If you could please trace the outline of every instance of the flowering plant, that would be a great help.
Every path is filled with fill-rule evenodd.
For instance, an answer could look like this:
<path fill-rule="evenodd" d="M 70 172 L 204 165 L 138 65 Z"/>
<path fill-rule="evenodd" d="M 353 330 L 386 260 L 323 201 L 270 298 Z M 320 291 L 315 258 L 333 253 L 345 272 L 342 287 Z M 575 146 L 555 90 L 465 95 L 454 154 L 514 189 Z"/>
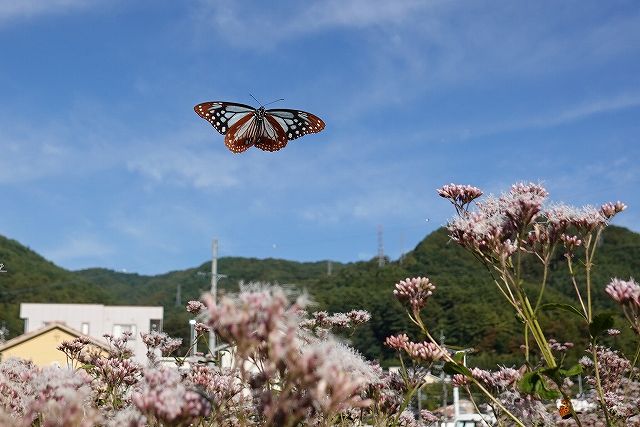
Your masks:
<path fill-rule="evenodd" d="M 598 404 L 593 406 L 607 425 L 627 423 L 638 411 L 621 410 L 615 405 L 611 387 L 606 386 L 614 375 L 600 359 L 607 353 L 598 344 L 601 337 L 612 332 L 613 319 L 610 313 L 594 313 L 592 273 L 598 242 L 602 232 L 612 218 L 627 207 L 621 202 L 603 204 L 599 209 L 589 206 L 576 208 L 561 204 L 544 205 L 549 192 L 542 185 L 520 183 L 512 186 L 510 190 L 498 197 L 491 196 L 482 201 L 475 202 L 484 193 L 476 187 L 448 184 L 437 190 L 440 196 L 450 201 L 456 210 L 456 217 L 447 224 L 450 238 L 468 251 L 488 269 L 498 290 L 522 323 L 525 359 L 516 391 L 530 399 L 546 400 L 561 397 L 565 408 L 565 418 L 570 418 L 578 425 L 583 425 L 570 400 L 570 377 L 582 373 L 585 363 L 567 367 L 563 366 L 564 353 L 570 344 L 561 345 L 546 336 L 539 319 L 541 311 L 545 309 L 563 310 L 582 319 L 585 334 L 590 344 L 586 350 L 590 356 L 592 370 L 589 378 Z M 577 304 L 542 303 L 554 254 L 563 249 Z M 613 280 L 606 288 L 606 292 L 621 305 L 632 329 L 639 334 L 638 322 L 640 287 L 632 281 Z M 490 392 L 477 382 L 490 383 L 489 376 L 470 371 L 452 358 L 447 367 L 450 372 L 457 374 L 457 381 L 465 386 L 472 382 L 484 391 L 495 406 L 493 411 L 505 413 L 517 425 L 524 425 L 523 419 L 508 411 L 504 401 L 496 402 Z M 538 262 L 543 268 L 536 294 L 531 295 L 524 286 L 523 264 L 525 257 Z M 638 380 L 635 366 L 638 356 L 637 350 L 634 362 L 625 367 L 631 382 Z M 532 343 L 540 353 L 543 359 L 534 361 Z M 581 278 L 576 268 L 576 259 L 580 260 L 584 274 Z M 412 304 L 411 313 L 415 319 L 415 308 Z"/>
<path fill-rule="evenodd" d="M 640 425 L 640 375 L 636 366 L 640 353 L 640 339 L 633 358 L 603 345 L 603 337 L 619 335 L 610 313 L 598 313 L 593 309 L 594 288 L 592 271 L 601 233 L 613 217 L 627 208 L 620 202 L 603 204 L 600 208 L 574 208 L 561 204 L 546 205 L 547 190 L 537 184 L 516 184 L 505 194 L 479 201 L 483 191 L 475 187 L 449 184 L 437 192 L 452 203 L 457 215 L 446 225 L 451 239 L 472 254 L 488 270 L 500 295 L 513 310 L 522 326 L 523 360 L 522 366 L 502 366 L 493 371 L 466 366 L 464 352 L 453 351 L 434 339 L 424 319 L 437 287 L 428 277 L 411 277 L 397 282 L 392 293 L 403 306 L 418 338 L 401 331 L 384 339 L 384 344 L 395 351 L 401 366 L 399 372 L 386 372 L 376 363 L 368 361 L 333 332 L 353 331 L 372 317 L 364 309 L 345 312 L 309 311 L 310 303 L 304 296 L 293 297 L 280 287 L 257 284 L 242 286 L 237 296 L 226 295 L 217 302 L 211 294 L 187 304 L 187 309 L 194 317 L 195 343 L 213 332 L 224 342 L 208 357 L 176 355 L 182 342 L 157 331 L 140 335 L 148 350 L 145 365 L 134 360 L 128 345 L 130 336 L 105 336 L 109 349 L 97 349 L 84 337 L 61 343 L 59 350 L 66 354 L 69 366 L 42 368 L 23 360 L 10 359 L 0 362 L 0 425 L 31 426 L 351 426 L 356 425 L 417 427 L 432 425 L 439 419 L 429 411 L 414 411 L 411 405 L 417 393 L 425 388 L 427 374 L 437 365 L 452 377 L 452 385 L 465 389 L 480 412 L 471 392 L 480 393 L 500 425 L 535 426 L 570 425 Z M 580 319 L 587 344 L 579 363 L 568 367 L 566 353 L 575 344 L 557 341 L 544 328 L 539 316 L 545 310 L 561 310 Z M 613 278 L 602 291 L 618 304 L 632 332 L 640 338 L 640 286 L 635 281 Z M 544 303 L 552 260 L 556 253 L 562 254 L 569 273 L 567 280 L 575 293 L 575 304 Z M 573 407 L 571 377 L 586 374 L 588 404 L 582 408 Z M 541 273 L 536 288 L 525 287 L 525 259 L 539 263 Z M 559 414 L 548 402 L 560 401 Z M 172 365 L 162 356 L 174 356 Z"/>

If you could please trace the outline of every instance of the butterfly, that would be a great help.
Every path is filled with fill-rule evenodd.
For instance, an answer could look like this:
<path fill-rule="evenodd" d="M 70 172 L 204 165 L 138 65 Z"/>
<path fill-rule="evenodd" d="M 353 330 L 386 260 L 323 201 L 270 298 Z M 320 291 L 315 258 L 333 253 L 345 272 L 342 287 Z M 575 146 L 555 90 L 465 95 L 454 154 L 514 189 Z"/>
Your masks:
<path fill-rule="evenodd" d="M 289 141 L 311 133 L 317 133 L 325 129 L 325 123 L 318 117 L 310 113 L 298 110 L 286 109 L 266 109 L 262 106 L 256 109 L 248 105 L 230 102 L 215 101 L 198 104 L 194 108 L 195 112 L 201 117 L 209 122 L 217 131 L 225 136 L 225 146 L 234 153 L 240 153 L 253 146 L 266 151 L 277 151 L 285 147 Z"/>
<path fill-rule="evenodd" d="M 567 399 L 562 399 L 561 403 L 558 409 L 560 415 L 562 419 L 567 419 L 572 417 L 571 408 L 571 402 Z"/>

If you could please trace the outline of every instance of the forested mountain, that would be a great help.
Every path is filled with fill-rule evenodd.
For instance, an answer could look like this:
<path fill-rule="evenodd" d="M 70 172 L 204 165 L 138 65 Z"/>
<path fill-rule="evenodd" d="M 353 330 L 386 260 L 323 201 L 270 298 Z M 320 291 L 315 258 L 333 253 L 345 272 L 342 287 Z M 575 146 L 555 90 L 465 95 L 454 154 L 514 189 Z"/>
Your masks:
<path fill-rule="evenodd" d="M 451 345 L 476 348 L 474 364 L 491 365 L 499 362 L 508 363 L 516 358 L 522 339 L 522 329 L 508 306 L 501 298 L 485 269 L 468 254 L 448 239 L 445 230 L 441 229 L 429 235 L 400 260 L 390 261 L 380 269 L 377 260 L 344 264 L 332 262 L 332 275 L 327 275 L 327 262 L 301 263 L 277 259 L 221 258 L 218 263 L 219 272 L 227 276 L 219 281 L 219 292 L 235 292 L 239 281 L 260 281 L 292 285 L 309 293 L 316 304 L 311 310 L 347 311 L 354 308 L 370 310 L 373 319 L 349 338 L 367 357 L 388 361 L 395 356 L 381 345 L 386 336 L 403 331 L 416 332 L 410 326 L 402 307 L 392 297 L 393 285 L 402 278 L 427 275 L 438 288 L 426 307 L 424 317 L 435 335 L 444 334 L 446 343 Z M 163 305 L 165 309 L 164 329 L 171 335 L 187 338 L 189 314 L 183 308 L 188 300 L 195 299 L 210 286 L 210 263 L 206 262 L 195 268 L 153 276 L 116 272 L 99 268 L 76 271 L 69 271 L 56 266 L 29 249 L 12 240 L 0 237 L 0 259 L 8 272 L 0 274 L 0 321 L 5 321 L 12 337 L 22 332 L 22 321 L 18 319 L 19 302 L 96 302 L 111 304 Z M 594 301 L 599 309 L 617 310 L 602 291 L 612 276 L 626 278 L 640 275 L 640 235 L 623 228 L 611 226 L 604 233 L 596 260 L 597 265 L 594 276 Z M 573 289 L 567 278 L 564 260 L 560 252 L 554 263 L 546 298 L 551 302 L 573 303 Z M 582 325 L 563 312 L 549 312 L 545 318 L 548 334 L 561 341 L 574 339 Z M 624 332 L 618 339 L 623 345 L 631 339 L 620 321 L 617 326 Z M 529 277 L 535 278 L 538 266 L 530 265 L 527 269 Z M 175 300 L 180 286 L 180 302 Z"/>
<path fill-rule="evenodd" d="M 60 268 L 28 248 L 13 240 L 0 236 L 0 263 L 4 264 L 5 273 L 0 273 L 0 323 L 9 329 L 9 338 L 23 333 L 23 322 L 19 318 L 19 302 L 65 302 L 114 304 L 118 302 L 108 293 L 99 288 L 76 273 Z"/>

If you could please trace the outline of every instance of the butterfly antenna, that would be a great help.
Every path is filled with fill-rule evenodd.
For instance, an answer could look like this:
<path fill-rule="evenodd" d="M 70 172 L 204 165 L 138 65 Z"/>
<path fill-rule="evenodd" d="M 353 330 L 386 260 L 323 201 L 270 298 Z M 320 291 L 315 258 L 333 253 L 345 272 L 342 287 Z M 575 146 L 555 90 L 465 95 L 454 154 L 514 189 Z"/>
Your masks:
<path fill-rule="evenodd" d="M 280 99 L 275 100 L 268 103 L 263 106 L 267 106 L 280 101 L 284 101 L 284 98 L 280 98 Z"/>
<path fill-rule="evenodd" d="M 254 97 L 250 92 L 249 95 L 262 107 L 263 107 L 262 103 L 255 98 L 257 97 Z"/>

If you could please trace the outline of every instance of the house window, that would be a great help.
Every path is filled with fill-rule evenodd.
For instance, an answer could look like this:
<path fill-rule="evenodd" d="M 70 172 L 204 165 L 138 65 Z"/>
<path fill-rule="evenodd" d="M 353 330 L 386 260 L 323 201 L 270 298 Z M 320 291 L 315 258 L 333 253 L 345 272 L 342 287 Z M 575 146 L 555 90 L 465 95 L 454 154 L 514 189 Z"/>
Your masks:
<path fill-rule="evenodd" d="M 149 330 L 152 331 L 161 332 L 162 330 L 162 320 L 160 319 L 150 319 L 150 326 Z"/>
<path fill-rule="evenodd" d="M 88 322 L 85 322 L 81 323 L 81 330 L 82 334 L 87 335 L 89 335 L 89 324 Z"/>
<path fill-rule="evenodd" d="M 113 333 L 114 337 L 118 338 L 118 337 L 122 336 L 122 334 L 126 332 L 130 332 L 131 333 L 130 340 L 135 340 L 136 338 L 137 329 L 135 324 L 115 324 L 113 327 Z"/>

